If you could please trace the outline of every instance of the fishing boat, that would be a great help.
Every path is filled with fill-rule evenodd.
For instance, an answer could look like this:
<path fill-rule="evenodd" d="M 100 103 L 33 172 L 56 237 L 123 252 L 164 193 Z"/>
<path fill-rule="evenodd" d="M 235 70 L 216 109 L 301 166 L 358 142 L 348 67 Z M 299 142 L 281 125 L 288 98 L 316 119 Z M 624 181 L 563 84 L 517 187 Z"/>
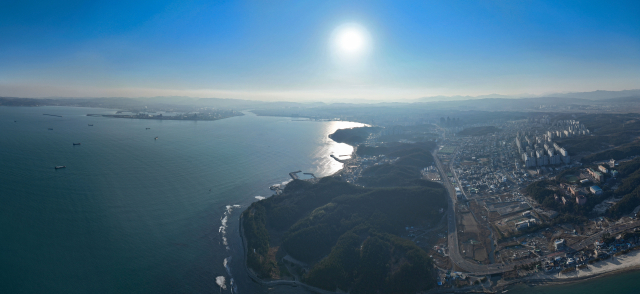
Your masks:
<path fill-rule="evenodd" d="M 66 168 L 66 166 L 55 166 L 55 169 L 59 169 Z"/>
<path fill-rule="evenodd" d="M 81 143 L 73 143 L 74 147 L 76 145 L 81 145 Z"/>
<path fill-rule="evenodd" d="M 53 128 L 48 128 L 48 130 L 53 130 Z"/>
<path fill-rule="evenodd" d="M 88 124 L 88 126 L 93 126 L 93 124 Z"/>
<path fill-rule="evenodd" d="M 146 130 L 149 130 L 151 128 L 146 128 Z"/>

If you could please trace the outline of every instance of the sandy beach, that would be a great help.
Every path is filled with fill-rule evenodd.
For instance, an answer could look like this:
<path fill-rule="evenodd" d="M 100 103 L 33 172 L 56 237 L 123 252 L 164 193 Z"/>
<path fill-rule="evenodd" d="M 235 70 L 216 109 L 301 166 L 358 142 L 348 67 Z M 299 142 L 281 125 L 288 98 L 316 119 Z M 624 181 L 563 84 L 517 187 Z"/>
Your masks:
<path fill-rule="evenodd" d="M 524 282 L 559 282 L 583 279 L 624 271 L 640 268 L 640 250 L 634 250 L 625 255 L 614 256 L 606 260 L 597 262 L 593 264 L 589 264 L 587 269 L 578 269 L 574 272 L 565 274 L 560 273 L 550 274 L 539 273 L 528 277 L 522 280 Z"/>

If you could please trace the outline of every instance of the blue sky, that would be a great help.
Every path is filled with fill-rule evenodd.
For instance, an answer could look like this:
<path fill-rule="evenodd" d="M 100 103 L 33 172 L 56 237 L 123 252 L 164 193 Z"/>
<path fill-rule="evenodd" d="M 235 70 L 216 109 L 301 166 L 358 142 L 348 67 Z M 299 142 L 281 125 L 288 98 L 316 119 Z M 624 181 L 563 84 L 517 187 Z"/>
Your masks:
<path fill-rule="evenodd" d="M 293 1 L 5 1 L 0 2 L 0 96 L 41 97 L 55 96 L 86 97 L 122 96 L 127 97 L 160 96 L 180 96 L 302 101 L 338 101 L 345 99 L 398 100 L 440 95 L 530 94 L 633 89 L 640 89 L 640 1 Z M 366 50 L 348 60 L 341 58 L 333 43 L 336 32 L 345 24 L 357 24 L 367 36 Z"/>

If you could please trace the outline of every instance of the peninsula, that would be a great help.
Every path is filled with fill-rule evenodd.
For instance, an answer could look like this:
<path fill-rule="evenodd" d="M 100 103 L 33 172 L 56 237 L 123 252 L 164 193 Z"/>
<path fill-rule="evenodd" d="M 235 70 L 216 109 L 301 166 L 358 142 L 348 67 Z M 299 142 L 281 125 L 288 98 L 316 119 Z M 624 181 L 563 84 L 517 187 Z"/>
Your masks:
<path fill-rule="evenodd" d="M 430 152 L 435 146 L 433 142 L 421 144 L 394 144 L 378 150 L 386 154 L 379 154 L 381 160 L 363 165 L 358 164 L 358 152 L 345 166 L 356 164 L 364 176 L 353 182 L 352 171 L 347 167 L 342 172 L 311 182 L 296 180 L 289 183 L 282 193 L 254 203 L 242 213 L 241 226 L 246 242 L 247 264 L 250 272 L 264 282 L 274 280 L 297 281 L 313 287 L 330 291 L 348 291 L 352 293 L 398 292 L 409 293 L 431 289 L 436 286 L 436 273 L 432 260 L 426 252 L 406 236 L 417 228 L 432 228 L 443 222 L 447 205 L 445 188 L 440 184 L 422 179 L 420 166 L 434 162 Z M 360 134 L 367 129 L 355 129 Z"/>

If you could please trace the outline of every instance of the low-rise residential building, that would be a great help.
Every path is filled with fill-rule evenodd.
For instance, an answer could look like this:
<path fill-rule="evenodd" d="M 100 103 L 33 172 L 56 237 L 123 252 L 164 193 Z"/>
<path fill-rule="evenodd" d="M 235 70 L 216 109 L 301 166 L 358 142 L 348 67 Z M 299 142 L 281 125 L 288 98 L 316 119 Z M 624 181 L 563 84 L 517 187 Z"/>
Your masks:
<path fill-rule="evenodd" d="M 597 186 L 592 186 L 591 185 L 590 190 L 593 194 L 598 195 L 602 194 L 602 192 L 603 192 L 601 188 Z"/>
<path fill-rule="evenodd" d="M 592 169 L 593 168 L 588 168 L 587 170 L 588 172 L 596 181 L 601 182 L 603 179 L 603 174 L 599 172 Z"/>
<path fill-rule="evenodd" d="M 578 195 L 577 194 L 576 199 L 577 204 L 582 205 L 586 204 L 586 200 L 587 200 L 585 196 L 583 195 Z"/>
<path fill-rule="evenodd" d="M 608 169 L 602 165 L 599 165 L 598 168 L 602 173 L 606 174 L 608 173 Z"/>

